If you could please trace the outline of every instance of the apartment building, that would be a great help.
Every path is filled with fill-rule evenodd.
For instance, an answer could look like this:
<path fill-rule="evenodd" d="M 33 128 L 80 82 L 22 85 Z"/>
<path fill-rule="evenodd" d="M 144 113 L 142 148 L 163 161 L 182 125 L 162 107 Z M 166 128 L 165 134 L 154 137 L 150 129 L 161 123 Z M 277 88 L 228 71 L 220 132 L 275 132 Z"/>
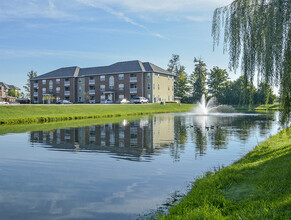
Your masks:
<path fill-rule="evenodd" d="M 32 103 L 53 103 L 59 100 L 68 100 L 74 103 L 102 103 L 108 99 L 115 103 L 125 98 L 129 100 L 135 97 L 139 96 L 148 98 L 150 102 L 170 101 L 174 101 L 174 75 L 171 73 L 151 63 L 136 60 L 132 61 L 119 62 L 108 66 L 92 67 L 90 68 L 70 67 L 61 68 L 44 74 L 31 79 L 31 97 Z"/>

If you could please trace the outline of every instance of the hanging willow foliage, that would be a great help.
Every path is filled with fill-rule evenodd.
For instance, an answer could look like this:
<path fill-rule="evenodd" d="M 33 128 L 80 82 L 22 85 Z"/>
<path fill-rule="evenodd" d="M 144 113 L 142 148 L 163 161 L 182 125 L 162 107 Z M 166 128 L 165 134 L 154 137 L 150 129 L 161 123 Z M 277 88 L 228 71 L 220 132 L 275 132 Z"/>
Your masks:
<path fill-rule="evenodd" d="M 221 29 L 224 28 L 224 52 L 228 52 L 230 56 L 229 67 L 232 70 L 236 70 L 241 63 L 242 72 L 245 78 L 253 82 L 254 75 L 258 73 L 258 79 L 269 84 L 275 85 L 280 87 L 281 102 L 286 122 L 291 111 L 291 0 L 236 0 L 229 5 L 216 9 L 213 14 L 212 31 L 212 36 L 214 40 L 214 48 L 219 44 Z"/>

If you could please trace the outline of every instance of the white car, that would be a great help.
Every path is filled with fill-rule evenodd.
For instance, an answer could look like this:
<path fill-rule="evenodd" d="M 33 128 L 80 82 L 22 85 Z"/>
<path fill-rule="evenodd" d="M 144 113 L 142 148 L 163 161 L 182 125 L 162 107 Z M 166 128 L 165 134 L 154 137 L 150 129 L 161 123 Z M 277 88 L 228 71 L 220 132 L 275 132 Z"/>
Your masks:
<path fill-rule="evenodd" d="M 144 97 L 136 97 L 133 99 L 133 103 L 135 104 L 139 104 L 137 103 L 141 104 L 145 104 L 146 102 L 146 104 L 150 101 Z"/>
<path fill-rule="evenodd" d="M 129 104 L 131 102 L 126 99 L 122 99 L 120 102 L 120 104 Z"/>
<path fill-rule="evenodd" d="M 113 103 L 112 100 L 108 99 L 105 99 L 104 102 L 104 104 L 112 104 Z"/>
<path fill-rule="evenodd" d="M 6 105 L 10 103 L 7 102 L 3 102 L 5 101 L 0 100 L 0 105 Z"/>

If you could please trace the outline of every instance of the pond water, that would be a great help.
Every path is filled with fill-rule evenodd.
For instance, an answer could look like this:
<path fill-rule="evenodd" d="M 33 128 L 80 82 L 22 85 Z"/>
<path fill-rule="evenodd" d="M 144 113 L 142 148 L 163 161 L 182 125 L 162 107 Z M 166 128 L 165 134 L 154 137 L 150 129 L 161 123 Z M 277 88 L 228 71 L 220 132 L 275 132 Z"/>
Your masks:
<path fill-rule="evenodd" d="M 278 114 L 223 114 L 204 116 L 185 114 L 164 114 L 144 117 L 136 121 L 124 120 L 120 123 L 115 123 L 74 128 L 56 129 L 48 131 L 37 131 L 14 134 L 5 134 L 0 136 L 0 219 L 134 219 L 158 208 L 169 199 L 171 194 L 178 191 L 183 193 L 187 191 L 187 187 L 195 178 L 215 168 L 230 165 L 271 135 L 278 133 L 279 127 Z"/>

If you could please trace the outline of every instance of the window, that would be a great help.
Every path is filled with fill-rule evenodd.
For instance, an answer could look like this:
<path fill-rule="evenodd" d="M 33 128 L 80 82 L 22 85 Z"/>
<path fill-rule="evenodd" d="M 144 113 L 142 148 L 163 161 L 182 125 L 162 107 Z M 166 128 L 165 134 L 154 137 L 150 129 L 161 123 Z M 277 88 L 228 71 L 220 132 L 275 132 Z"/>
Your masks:
<path fill-rule="evenodd" d="M 158 74 L 158 79 L 160 76 L 160 74 Z"/>
<path fill-rule="evenodd" d="M 172 87 L 172 91 L 174 91 L 174 84 Z"/>
<path fill-rule="evenodd" d="M 100 98 L 101 100 L 105 100 L 105 95 L 101 95 Z"/>
<path fill-rule="evenodd" d="M 124 84 L 119 84 L 119 90 L 122 91 L 124 90 Z"/>
<path fill-rule="evenodd" d="M 148 97 L 148 100 L 151 100 L 151 95 L 149 93 L 147 97 Z"/>
<path fill-rule="evenodd" d="M 80 93 L 82 91 L 82 87 L 80 85 L 79 90 Z"/>
<path fill-rule="evenodd" d="M 42 88 L 42 93 L 46 93 L 46 88 Z"/>
<path fill-rule="evenodd" d="M 124 99 L 124 95 L 119 95 L 119 100 L 120 100 Z"/>
<path fill-rule="evenodd" d="M 60 87 L 56 87 L 56 93 L 60 93 Z"/>
<path fill-rule="evenodd" d="M 46 84 L 46 80 L 42 80 L 42 84 L 45 85 Z"/>
<path fill-rule="evenodd" d="M 147 73 L 147 78 L 150 79 L 150 73 Z"/>
<path fill-rule="evenodd" d="M 105 91 L 105 85 L 100 85 L 100 91 Z M 104 97 L 104 99 L 105 99 L 105 98 Z"/>
<path fill-rule="evenodd" d="M 147 89 L 151 89 L 151 85 L 152 84 L 148 83 Z"/>
<path fill-rule="evenodd" d="M 60 79 L 56 79 L 56 84 L 60 84 Z"/>
<path fill-rule="evenodd" d="M 170 91 L 170 85 L 168 85 L 168 91 Z"/>
<path fill-rule="evenodd" d="M 168 101 L 170 101 L 170 96 L 168 96 Z"/>
<path fill-rule="evenodd" d="M 105 81 L 105 75 L 101 75 L 100 77 L 100 81 Z"/>
<path fill-rule="evenodd" d="M 170 79 L 169 75 L 168 77 L 168 81 Z"/>
<path fill-rule="evenodd" d="M 51 93 L 53 89 L 53 81 L 51 79 L 49 82 L 49 89 Z"/>
<path fill-rule="evenodd" d="M 109 85 L 110 89 L 114 89 L 114 76 L 110 76 L 109 79 Z"/>
<path fill-rule="evenodd" d="M 124 78 L 124 74 L 119 74 L 118 76 L 119 80 L 123 80 Z"/>
<path fill-rule="evenodd" d="M 159 83 L 158 85 L 158 91 L 160 88 Z"/>
<path fill-rule="evenodd" d="M 155 89 L 155 84 L 153 84 L 153 89 Z"/>

